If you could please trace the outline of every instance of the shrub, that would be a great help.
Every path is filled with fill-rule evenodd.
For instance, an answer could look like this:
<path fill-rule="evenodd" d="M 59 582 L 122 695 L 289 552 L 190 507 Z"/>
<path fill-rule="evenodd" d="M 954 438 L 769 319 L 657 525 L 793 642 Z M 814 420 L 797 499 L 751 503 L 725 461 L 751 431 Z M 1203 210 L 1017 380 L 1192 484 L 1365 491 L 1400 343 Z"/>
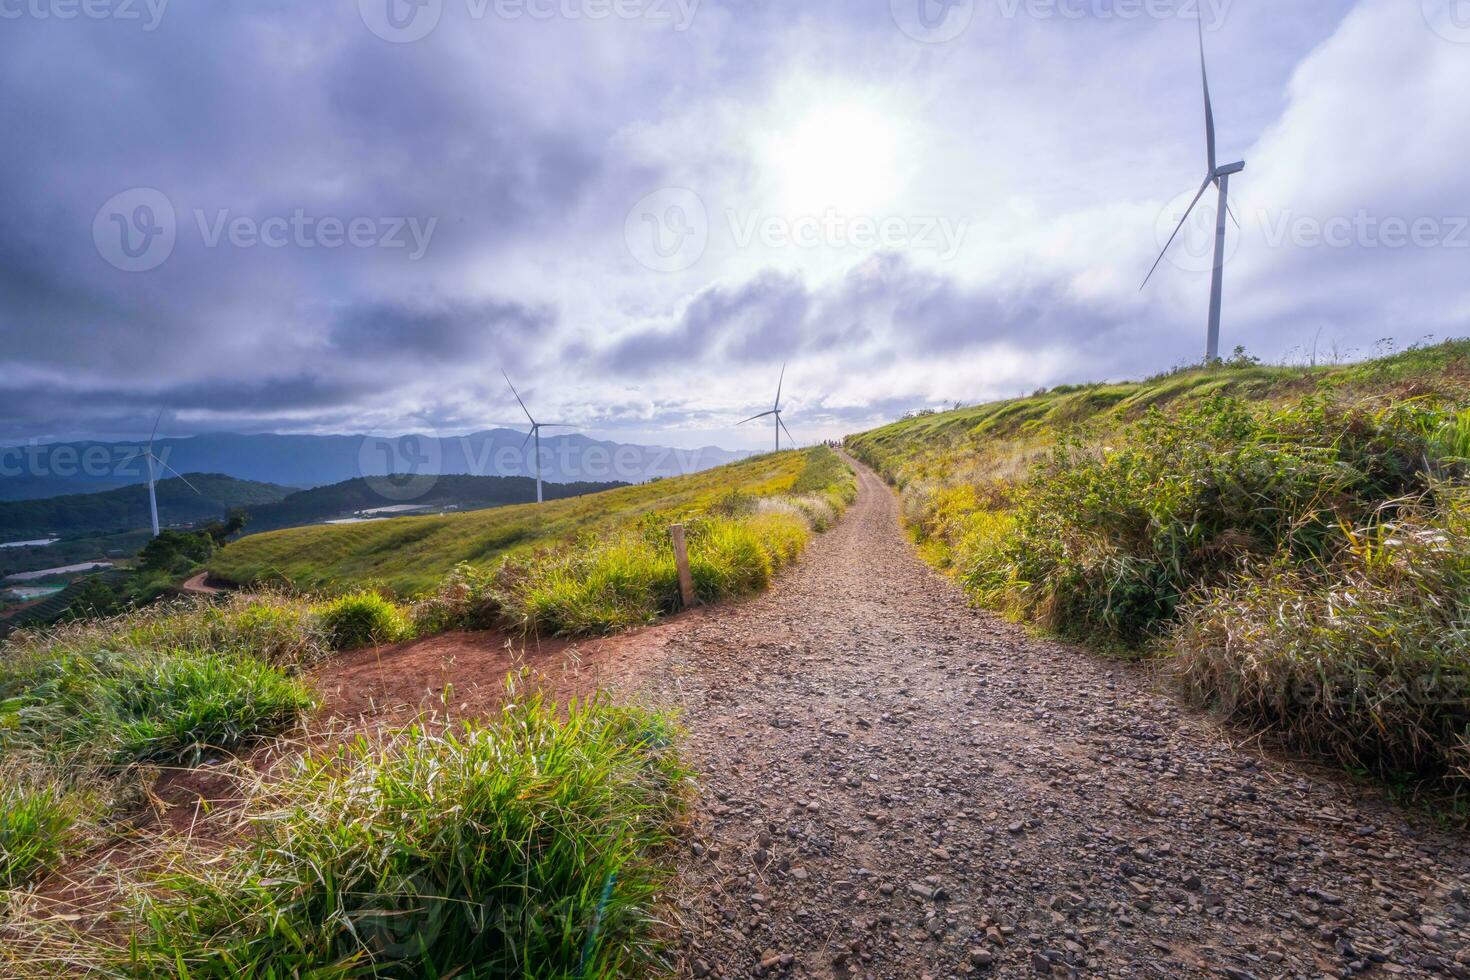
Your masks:
<path fill-rule="evenodd" d="M 435 736 L 417 728 L 383 745 L 361 739 L 331 755 L 309 761 L 283 784 L 270 786 L 271 810 L 259 816 L 256 842 L 197 869 L 164 878 L 147 907 L 149 927 L 137 940 L 128 971 L 139 976 L 347 976 L 607 977 L 632 975 L 650 963 L 652 904 L 664 876 L 652 857 L 667 844 L 683 804 L 686 774 L 673 749 L 671 724 L 660 716 L 598 702 L 571 705 L 563 720 L 555 708 L 533 697 L 515 700 L 494 723 Z"/>
<path fill-rule="evenodd" d="M 411 637 L 413 630 L 412 621 L 398 606 L 375 591 L 363 590 L 339 597 L 320 606 L 319 614 L 333 648 L 341 650 L 371 645 L 395 643 Z"/>
<path fill-rule="evenodd" d="M 1195 587 L 1218 583 L 1245 556 L 1319 565 L 1329 562 L 1346 541 L 1340 529 L 1392 518 L 1396 500 L 1425 489 L 1427 421 L 1437 414 L 1412 404 L 1377 411 L 1339 407 L 1324 398 L 1312 398 L 1290 409 L 1253 411 L 1239 400 L 1218 397 L 1173 416 L 1155 409 L 1113 449 L 1099 449 L 1076 439 L 1063 439 L 1019 494 L 1014 538 L 967 569 L 967 583 L 986 601 L 1066 635 L 1136 645 L 1162 634 L 1173 621 L 1182 596 Z"/>
<path fill-rule="evenodd" d="M 1203 593 L 1186 605 L 1174 643 L 1178 651 L 1174 669 L 1193 696 L 1238 720 L 1279 734 L 1292 744 L 1386 776 L 1449 777 L 1470 782 L 1470 538 L 1465 516 L 1448 513 L 1424 515 L 1350 534 L 1351 545 L 1331 568 L 1318 571 L 1281 564 L 1242 573 L 1226 584 Z"/>

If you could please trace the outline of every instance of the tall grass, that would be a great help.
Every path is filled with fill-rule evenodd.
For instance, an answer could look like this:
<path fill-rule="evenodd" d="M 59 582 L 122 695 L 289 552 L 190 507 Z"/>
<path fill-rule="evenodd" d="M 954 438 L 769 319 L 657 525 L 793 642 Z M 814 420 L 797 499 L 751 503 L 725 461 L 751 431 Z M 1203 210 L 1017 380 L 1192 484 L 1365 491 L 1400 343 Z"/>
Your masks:
<path fill-rule="evenodd" d="M 829 528 L 856 494 L 855 477 L 839 456 L 824 447 L 806 454 L 807 464 L 786 495 L 756 496 L 733 489 L 715 498 L 702 510 L 653 512 L 609 532 L 585 534 L 569 542 L 507 557 L 489 571 L 461 565 L 436 595 L 416 605 L 415 618 L 422 630 L 499 625 L 527 633 L 570 636 L 603 634 L 649 623 L 679 609 L 681 600 L 668 526 L 683 522 L 696 595 L 701 602 L 715 602 L 753 594 L 767 587 L 772 577 L 801 553 L 812 533 Z"/>
<path fill-rule="evenodd" d="M 598 701 L 572 704 L 564 716 L 535 696 L 514 701 L 493 723 L 441 734 L 416 729 L 382 742 L 360 739 L 337 752 L 305 761 L 294 775 L 269 787 L 268 809 L 257 814 L 255 842 L 157 881 L 145 905 L 145 924 L 131 950 L 127 971 L 136 976 L 412 977 L 461 975 L 527 978 L 628 976 L 648 965 L 655 950 L 651 924 L 664 874 L 657 859 L 683 809 L 686 773 L 673 748 L 673 731 L 667 718 Z"/>
<path fill-rule="evenodd" d="M 314 702 L 309 689 L 276 669 L 252 658 L 172 649 L 115 651 L 95 648 L 41 652 L 7 659 L 0 666 L 0 757 L 49 757 L 81 771 L 96 767 L 119 770 L 141 762 L 195 762 L 209 751 L 226 751 L 289 728 Z"/>
<path fill-rule="evenodd" d="M 34 784 L 12 769 L 4 785 L 0 785 L 0 892 L 21 888 L 57 866 L 78 836 L 77 827 L 88 806 L 86 796 L 51 781 Z M 0 913 L 4 908 L 4 898 L 0 894 Z"/>
<path fill-rule="evenodd" d="M 1342 529 L 1391 518 L 1399 499 L 1428 490 L 1428 439 L 1439 413 L 1414 403 L 1380 407 L 1344 406 L 1325 398 L 1309 398 L 1287 409 L 1259 410 L 1235 399 L 1217 398 L 1178 413 L 1151 412 L 1111 447 L 1065 437 L 1017 494 L 1014 533 L 991 551 L 978 553 L 964 574 L 981 599 L 1066 636 L 1138 645 L 1163 634 L 1175 622 L 1177 608 L 1188 591 L 1216 583 L 1243 559 L 1274 559 L 1321 567 L 1347 544 Z"/>
<path fill-rule="evenodd" d="M 1170 638 L 1177 655 L 1172 668 L 1192 695 L 1232 718 L 1275 733 L 1301 748 L 1330 754 L 1344 764 L 1389 777 L 1448 778 L 1470 788 L 1470 514 L 1462 499 L 1390 523 L 1347 532 L 1351 544 L 1330 567 L 1316 570 L 1281 563 L 1244 571 L 1228 582 L 1194 597 L 1181 612 L 1182 625 Z"/>

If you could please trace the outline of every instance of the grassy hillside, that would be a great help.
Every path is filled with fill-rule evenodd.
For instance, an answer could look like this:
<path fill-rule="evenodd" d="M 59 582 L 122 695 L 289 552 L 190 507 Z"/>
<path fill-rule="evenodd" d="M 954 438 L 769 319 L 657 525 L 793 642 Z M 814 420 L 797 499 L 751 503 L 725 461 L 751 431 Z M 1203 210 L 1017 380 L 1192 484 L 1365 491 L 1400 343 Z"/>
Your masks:
<path fill-rule="evenodd" d="M 340 589 L 367 584 L 379 585 L 404 596 L 433 590 L 459 563 L 486 566 L 511 551 L 532 549 L 580 535 L 605 533 L 655 512 L 696 512 L 733 493 L 759 497 L 789 492 L 807 466 L 807 455 L 797 451 L 758 457 L 684 477 L 677 477 L 576 498 L 476 512 L 361 524 L 300 528 L 250 536 L 226 547 L 209 563 L 212 574 L 236 583 L 282 581 L 302 590 Z"/>
<path fill-rule="evenodd" d="M 1237 720 L 1390 779 L 1446 779 L 1470 786 L 1470 566 L 1470 341 L 1455 341 L 1358 364 L 1315 369 L 1262 367 L 1246 360 L 1132 383 L 1070 386 L 1024 398 L 914 417 L 849 439 L 847 445 L 902 489 L 904 516 L 926 558 L 955 577 L 978 603 L 1032 626 L 1104 649 L 1165 658 L 1187 692 Z"/>
<path fill-rule="evenodd" d="M 150 526 L 149 501 L 146 484 L 101 492 L 34 500 L 0 503 L 0 541 L 34 538 L 49 534 L 68 537 L 125 531 Z M 231 509 L 278 503 L 293 491 L 288 488 L 215 474 L 187 474 L 187 478 L 198 494 L 177 477 L 159 481 L 156 486 L 160 522 L 165 525 L 215 520 L 224 516 Z"/>
<path fill-rule="evenodd" d="M 278 502 L 251 507 L 247 533 L 291 527 L 349 516 L 360 511 L 406 503 L 429 507 L 453 506 L 465 510 L 481 509 L 511 504 L 534 502 L 536 494 L 535 479 L 526 477 L 446 475 L 436 477 L 431 487 L 407 501 L 385 497 L 376 489 L 384 478 L 358 478 L 331 485 L 296 492 Z M 585 495 L 624 486 L 619 482 L 546 483 L 543 494 L 549 500 Z"/>

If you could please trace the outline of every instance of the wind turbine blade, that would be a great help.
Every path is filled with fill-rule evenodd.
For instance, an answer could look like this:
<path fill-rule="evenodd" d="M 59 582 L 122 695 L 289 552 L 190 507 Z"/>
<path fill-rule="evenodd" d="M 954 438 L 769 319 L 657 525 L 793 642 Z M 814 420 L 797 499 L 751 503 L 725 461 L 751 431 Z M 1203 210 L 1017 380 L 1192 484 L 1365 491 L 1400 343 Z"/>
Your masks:
<path fill-rule="evenodd" d="M 576 427 L 574 424 L 566 423 L 537 423 L 538 426 L 542 428 L 553 427 L 568 427 L 566 428 Z"/>
<path fill-rule="evenodd" d="M 118 465 L 120 466 L 133 460 L 148 455 L 147 451 L 139 451 L 128 456 L 118 461 Z"/>
<path fill-rule="evenodd" d="M 523 441 L 520 451 L 524 451 L 525 447 L 532 439 L 535 436 L 538 426 L 534 425 Z"/>
<path fill-rule="evenodd" d="M 747 423 L 753 421 L 776 414 L 775 410 L 771 410 L 741 421 L 736 425 L 742 425 Z"/>
<path fill-rule="evenodd" d="M 1216 136 L 1214 116 L 1209 88 L 1203 39 L 1202 19 L 1197 20 L 1204 96 L 1207 138 L 1208 165 L 1210 174 L 1214 174 L 1217 167 L 1216 156 Z"/>
<path fill-rule="evenodd" d="M 1213 177 L 1207 176 L 1200 189 L 1171 236 L 1141 286 L 1140 291 L 1145 287 L 1163 260 L 1169 248 L 1188 219 L 1192 211 L 1212 182 Z"/>
<path fill-rule="evenodd" d="M 531 414 L 504 370 L 502 370 L 502 374 L 513 393 L 513 394 L 525 413 L 528 419 L 532 422 L 533 426 L 536 424 L 534 418 Z"/>
<path fill-rule="evenodd" d="M 150 452 L 159 427 L 161 423 L 162 416 L 165 410 L 161 410 L 158 415 L 148 441 L 149 448 Z"/>
<path fill-rule="evenodd" d="M 778 389 L 775 402 L 775 410 L 779 411 L 781 395 L 784 384 L 784 372 L 787 366 L 784 362 L 783 365 L 778 382 Z"/>
<path fill-rule="evenodd" d="M 782 430 L 784 430 L 791 441 L 793 448 L 796 448 L 796 442 L 795 438 L 787 427 L 778 413 L 777 420 Z"/>
<path fill-rule="evenodd" d="M 162 468 L 172 473 L 194 492 L 202 497 L 202 493 L 189 481 L 184 476 L 160 459 L 155 456 L 153 458 L 158 464 Z"/>
<path fill-rule="evenodd" d="M 1226 207 L 1227 213 L 1235 224 L 1238 230 L 1243 229 L 1238 219 L 1227 201 Z"/>

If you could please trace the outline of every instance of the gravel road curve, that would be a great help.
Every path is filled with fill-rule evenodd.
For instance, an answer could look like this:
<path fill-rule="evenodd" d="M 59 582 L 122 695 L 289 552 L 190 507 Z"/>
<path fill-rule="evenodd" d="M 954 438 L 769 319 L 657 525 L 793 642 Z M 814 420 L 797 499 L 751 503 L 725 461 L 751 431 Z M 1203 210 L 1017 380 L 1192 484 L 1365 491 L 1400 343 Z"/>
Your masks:
<path fill-rule="evenodd" d="M 921 563 L 900 529 L 895 498 L 877 476 L 859 466 L 860 498 L 839 526 L 813 543 L 804 560 L 769 593 L 751 602 L 708 611 L 667 627 L 662 666 L 643 681 L 645 697 L 684 708 L 691 759 L 705 778 L 675 892 L 678 968 L 693 976 L 918 977 L 1078 975 L 1131 977 L 1470 976 L 1470 843 L 1331 774 L 1236 746 L 1231 734 L 1163 692 L 1147 670 L 1041 640 L 971 608 L 956 589 Z"/>

